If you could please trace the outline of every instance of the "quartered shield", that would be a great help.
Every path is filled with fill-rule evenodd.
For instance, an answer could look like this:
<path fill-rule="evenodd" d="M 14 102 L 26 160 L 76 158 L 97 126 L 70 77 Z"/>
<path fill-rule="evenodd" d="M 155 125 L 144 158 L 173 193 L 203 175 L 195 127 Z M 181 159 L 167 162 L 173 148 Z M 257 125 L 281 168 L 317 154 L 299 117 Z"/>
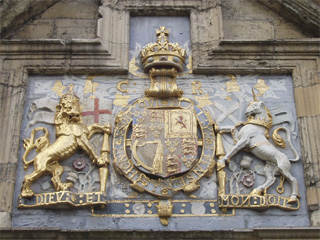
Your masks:
<path fill-rule="evenodd" d="M 145 173 L 164 178 L 189 171 L 193 167 L 197 160 L 198 151 L 197 138 L 197 120 L 193 109 L 149 109 L 145 108 L 134 115 L 132 127 L 132 159 L 135 166 Z"/>

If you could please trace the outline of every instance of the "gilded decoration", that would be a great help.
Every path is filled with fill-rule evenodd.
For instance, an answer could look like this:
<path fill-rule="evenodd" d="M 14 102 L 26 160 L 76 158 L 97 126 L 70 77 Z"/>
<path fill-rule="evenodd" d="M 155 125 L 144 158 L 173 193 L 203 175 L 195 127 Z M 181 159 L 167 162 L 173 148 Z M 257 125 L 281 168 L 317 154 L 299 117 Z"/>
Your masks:
<path fill-rule="evenodd" d="M 109 142 L 109 136 L 111 133 L 111 124 L 102 125 L 96 124 L 86 126 L 82 120 L 82 112 L 78 96 L 73 91 L 73 85 L 69 85 L 69 91 L 62 96 L 59 103 L 56 107 L 56 111 L 54 121 L 56 137 L 56 141 L 50 145 L 48 129 L 42 127 L 38 127 L 32 130 L 30 138 L 23 140 L 25 151 L 22 158 L 24 165 L 24 169 L 27 170 L 30 164 L 33 164 L 34 171 L 24 177 L 22 189 L 18 207 L 32 207 L 53 205 L 66 203 L 73 206 L 81 206 L 99 204 L 104 205 L 106 198 L 105 191 L 108 172 L 107 167 L 110 161 L 109 156 L 110 151 Z M 76 194 L 70 191 L 73 183 L 70 176 L 66 183 L 61 181 L 61 176 L 64 171 L 64 167 L 58 163 L 69 158 L 79 149 L 83 150 L 88 156 L 93 164 L 99 165 L 100 181 L 100 191 L 96 193 Z M 53 185 L 56 192 L 50 193 L 41 193 L 35 194 L 30 185 L 37 179 L 46 174 L 50 174 Z M 95 134 L 103 134 L 103 141 L 101 149 L 101 156 L 97 155 L 88 140 Z M 33 149 L 38 153 L 33 159 L 28 160 L 28 156 Z M 43 136 L 35 138 L 38 131 L 43 132 Z M 84 164 L 79 159 L 79 163 Z M 81 166 L 76 163 L 78 167 Z"/>
<path fill-rule="evenodd" d="M 285 88 L 279 80 L 274 87 L 267 78 L 254 76 L 243 81 L 240 75 L 219 76 L 218 82 L 211 76 L 186 76 L 192 72 L 192 59 L 189 53 L 177 43 L 169 43 L 169 31 L 163 26 L 156 30 L 156 42 L 147 44 L 144 48 L 138 47 L 140 60 L 136 51 L 129 64 L 129 74 L 115 78 L 111 75 L 106 82 L 103 76 L 96 82 L 97 75 L 86 76 L 80 81 L 76 80 L 77 86 L 58 80 L 50 85 L 50 93 L 40 101 L 34 100 L 30 106 L 29 121 L 25 130 L 29 137 L 23 140 L 24 151 L 22 157 L 25 173 L 18 202 L 18 208 L 57 207 L 61 209 L 69 207 L 91 207 L 91 216 L 105 218 L 159 218 L 160 226 L 170 226 L 170 218 L 236 216 L 235 208 L 264 209 L 274 207 L 286 210 L 298 210 L 301 206 L 297 176 L 291 163 L 299 161 L 299 154 L 291 140 L 291 136 L 297 141 L 293 116 L 287 107 L 270 105 L 259 99 L 279 98 L 272 90 Z M 50 98 L 52 91 L 60 99 L 54 103 Z M 110 120 L 100 124 L 102 115 Z M 76 92 L 81 94 L 82 107 Z M 112 134 L 112 147 L 108 141 Z M 39 182 L 45 175 L 47 180 Z M 51 124 L 52 128 L 43 127 Z"/>
<path fill-rule="evenodd" d="M 191 99 L 182 97 L 183 92 L 177 87 L 176 78 L 183 69 L 186 55 L 185 50 L 180 47 L 178 43 L 173 44 L 168 41 L 169 32 L 165 27 L 161 27 L 156 31 L 157 42 L 148 44 L 141 52 L 142 66 L 145 72 L 149 72 L 150 86 L 145 92 L 145 97 L 137 99 L 126 107 L 117 115 L 113 143 L 114 166 L 119 174 L 123 175 L 131 182 L 130 187 L 141 193 L 145 192 L 155 196 L 168 199 L 160 202 L 157 206 L 158 215 L 163 225 L 168 225 L 174 206 L 170 200 L 177 192 L 182 191 L 189 195 L 201 187 L 199 183 L 201 178 L 210 176 L 213 172 L 214 167 L 215 137 L 213 123 L 204 111 L 193 103 Z"/>
<path fill-rule="evenodd" d="M 283 153 L 276 148 L 269 140 L 269 132 L 272 125 L 272 115 L 263 101 L 259 101 L 256 96 L 254 90 L 252 90 L 253 96 L 253 100 L 249 105 L 246 110 L 247 121 L 236 125 L 230 132 L 232 133 L 235 143 L 229 152 L 225 153 L 223 149 L 223 145 L 221 135 L 229 132 L 225 130 L 219 131 L 217 139 L 218 140 L 217 147 L 220 151 L 218 155 L 219 159 L 217 165 L 219 188 L 219 206 L 223 208 L 233 207 L 240 208 L 265 208 L 273 206 L 290 210 L 297 210 L 300 206 L 297 179 L 290 173 L 291 163 L 299 160 L 299 156 L 296 150 L 292 145 L 290 137 L 290 133 L 288 129 L 282 127 L 278 128 L 273 132 L 272 137 L 274 144 L 282 148 L 286 147 L 285 141 L 278 133 L 280 130 L 286 132 L 287 140 L 291 150 L 296 158 L 290 159 Z M 244 149 L 245 149 L 253 155 L 267 163 L 263 169 L 256 168 L 256 170 L 247 170 L 250 166 L 252 161 L 251 157 L 247 157 L 240 162 L 241 169 L 238 173 L 231 158 Z M 256 187 L 248 194 L 240 194 L 238 182 L 241 175 L 241 170 L 244 174 L 241 180 L 246 187 L 253 187 L 254 175 L 255 171 L 259 174 L 265 175 L 266 179 L 264 183 Z M 291 189 L 290 197 L 284 197 L 267 193 L 268 189 L 273 185 L 276 179 L 275 176 L 281 174 L 280 184 L 277 188 L 277 192 L 280 194 L 284 193 L 283 184 L 285 179 L 289 182 Z M 232 193 L 233 189 L 231 184 L 234 178 L 238 187 L 235 194 L 226 194 L 227 176 L 225 170 L 227 161 L 229 163 L 229 167 L 233 172 L 232 176 L 228 180 L 230 184 L 230 192 Z M 243 126 L 235 137 L 236 128 Z"/>

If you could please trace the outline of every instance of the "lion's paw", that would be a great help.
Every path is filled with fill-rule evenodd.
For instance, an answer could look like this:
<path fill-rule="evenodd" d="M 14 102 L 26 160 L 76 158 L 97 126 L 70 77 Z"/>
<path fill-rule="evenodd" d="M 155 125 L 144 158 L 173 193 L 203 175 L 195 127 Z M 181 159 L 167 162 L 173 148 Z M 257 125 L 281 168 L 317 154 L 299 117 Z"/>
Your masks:
<path fill-rule="evenodd" d="M 35 194 L 34 193 L 31 189 L 23 189 L 21 193 L 21 196 L 24 197 L 31 197 Z"/>
<path fill-rule="evenodd" d="M 61 188 L 60 186 L 61 191 L 68 191 L 70 187 L 71 188 L 73 185 L 73 183 L 65 183 L 61 184 Z"/>

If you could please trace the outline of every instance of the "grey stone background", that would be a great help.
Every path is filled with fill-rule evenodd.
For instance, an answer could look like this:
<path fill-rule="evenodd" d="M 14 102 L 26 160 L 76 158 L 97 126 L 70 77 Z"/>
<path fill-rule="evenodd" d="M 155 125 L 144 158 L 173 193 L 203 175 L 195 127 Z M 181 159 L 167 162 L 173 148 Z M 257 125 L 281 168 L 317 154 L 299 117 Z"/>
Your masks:
<path fill-rule="evenodd" d="M 131 216 L 113 217 L 109 214 L 123 213 L 124 204 L 116 205 L 109 204 L 104 210 L 95 209 L 93 217 L 90 209 L 68 209 L 64 210 L 54 209 L 17 209 L 18 198 L 24 175 L 22 160 L 19 164 L 16 184 L 13 217 L 13 227 L 58 227 L 64 229 L 124 229 L 185 230 L 204 230 L 264 227 L 289 226 L 308 226 L 309 223 L 305 201 L 305 190 L 304 186 L 302 162 L 293 163 L 291 171 L 298 180 L 301 199 L 301 208 L 296 211 L 288 211 L 272 208 L 265 210 L 257 210 L 237 209 L 234 216 L 186 217 L 171 217 L 169 226 L 163 226 L 156 215 L 135 218 Z M 215 120 L 220 116 L 221 112 L 214 106 L 219 103 L 226 107 L 239 103 L 241 107 L 233 113 L 235 118 L 242 120 L 245 107 L 251 100 L 251 89 L 257 82 L 262 77 L 271 88 L 259 99 L 264 101 L 268 107 L 280 105 L 285 105 L 294 118 L 295 131 L 298 135 L 292 83 L 291 77 L 286 75 L 236 75 L 241 92 L 226 93 L 226 82 L 230 81 L 230 77 L 219 75 L 213 76 L 186 75 L 178 79 L 178 85 L 184 92 L 184 96 L 194 100 L 201 95 L 193 95 L 191 91 L 191 81 L 201 81 L 204 94 L 209 94 L 212 104 L 202 108 L 210 112 Z M 22 126 L 21 137 L 25 138 L 29 136 L 31 128 L 25 132 L 26 126 L 29 121 L 27 115 L 32 102 L 36 99 L 51 95 L 52 99 L 58 101 L 58 97 L 50 90 L 56 80 L 61 80 L 64 86 L 74 83 L 76 92 L 81 98 L 81 102 L 89 98 L 91 94 L 81 95 L 86 76 L 31 76 Z M 114 100 L 117 92 L 116 86 L 119 81 L 129 79 L 129 94 L 131 100 L 143 96 L 143 92 L 149 85 L 149 80 L 131 76 L 119 76 L 115 77 L 105 76 L 96 76 L 92 81 L 99 83 L 95 95 Z M 134 202 L 147 199 L 156 201 L 156 198 L 146 194 L 139 195 L 134 198 L 127 198 L 134 193 L 125 178 L 117 175 L 110 164 L 110 173 L 107 188 L 108 201 L 113 200 L 133 201 L 129 208 L 133 208 Z M 200 200 L 216 200 L 217 192 L 216 175 L 214 174 L 209 178 L 203 178 L 200 182 L 202 187 L 193 194 Z M 41 192 L 41 184 L 49 179 L 49 176 L 44 176 L 34 183 L 32 187 L 37 192 Z M 109 122 L 114 122 L 115 116 L 123 107 L 113 105 L 112 114 Z M 200 212 L 203 207 L 197 203 L 193 203 L 186 208 L 193 208 L 194 212 Z M 195 200 L 190 198 L 180 191 L 173 199 Z M 299 138 L 297 134 L 293 139 L 294 146 L 299 149 Z M 232 126 L 231 120 L 224 120 L 219 125 Z M 75 156 L 71 159 L 60 163 L 65 166 L 69 166 Z M 45 124 L 50 130 L 51 137 L 54 136 L 53 126 Z M 24 151 L 21 140 L 20 151 L 20 160 Z M 270 190 L 271 194 L 275 192 L 276 183 Z M 136 205 L 138 213 L 144 211 Z M 289 193 L 289 188 L 285 184 L 286 190 L 285 194 Z M 265 181 L 262 176 L 257 182 Z M 227 94 L 232 100 L 225 100 Z M 229 138 L 223 140 L 231 142 Z M 52 188 L 47 190 L 51 192 Z"/>

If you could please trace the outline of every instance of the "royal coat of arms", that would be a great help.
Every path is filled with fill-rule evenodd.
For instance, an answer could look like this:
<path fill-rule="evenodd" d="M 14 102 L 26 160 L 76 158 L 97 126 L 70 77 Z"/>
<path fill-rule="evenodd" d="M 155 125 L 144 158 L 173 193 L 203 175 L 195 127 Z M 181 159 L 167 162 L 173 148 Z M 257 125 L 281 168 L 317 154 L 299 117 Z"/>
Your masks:
<path fill-rule="evenodd" d="M 131 187 L 140 192 L 146 192 L 155 196 L 169 199 L 180 190 L 190 193 L 200 188 L 199 180 L 203 177 L 212 175 L 215 164 L 214 158 L 215 149 L 214 124 L 208 114 L 194 104 L 192 100 L 182 97 L 182 91 L 176 86 L 176 77 L 183 69 L 185 58 L 185 51 L 177 43 L 173 44 L 168 41 L 169 32 L 163 26 L 157 32 L 157 43 L 148 44 L 141 52 L 142 65 L 145 72 L 149 72 L 150 82 L 150 88 L 145 91 L 145 97 L 137 99 L 126 107 L 122 112 L 117 115 L 113 142 L 114 166 L 117 171 L 131 181 Z M 172 212 L 172 204 L 161 203 L 158 207 L 158 213 L 163 224 L 167 225 Z"/>
<path fill-rule="evenodd" d="M 183 173 L 190 170 L 196 161 L 198 152 L 197 139 L 196 117 L 193 110 L 183 109 L 163 110 L 146 109 L 133 118 L 132 146 L 133 162 L 140 170 L 163 178 L 177 174 Z M 149 115 L 149 118 L 144 117 Z"/>

